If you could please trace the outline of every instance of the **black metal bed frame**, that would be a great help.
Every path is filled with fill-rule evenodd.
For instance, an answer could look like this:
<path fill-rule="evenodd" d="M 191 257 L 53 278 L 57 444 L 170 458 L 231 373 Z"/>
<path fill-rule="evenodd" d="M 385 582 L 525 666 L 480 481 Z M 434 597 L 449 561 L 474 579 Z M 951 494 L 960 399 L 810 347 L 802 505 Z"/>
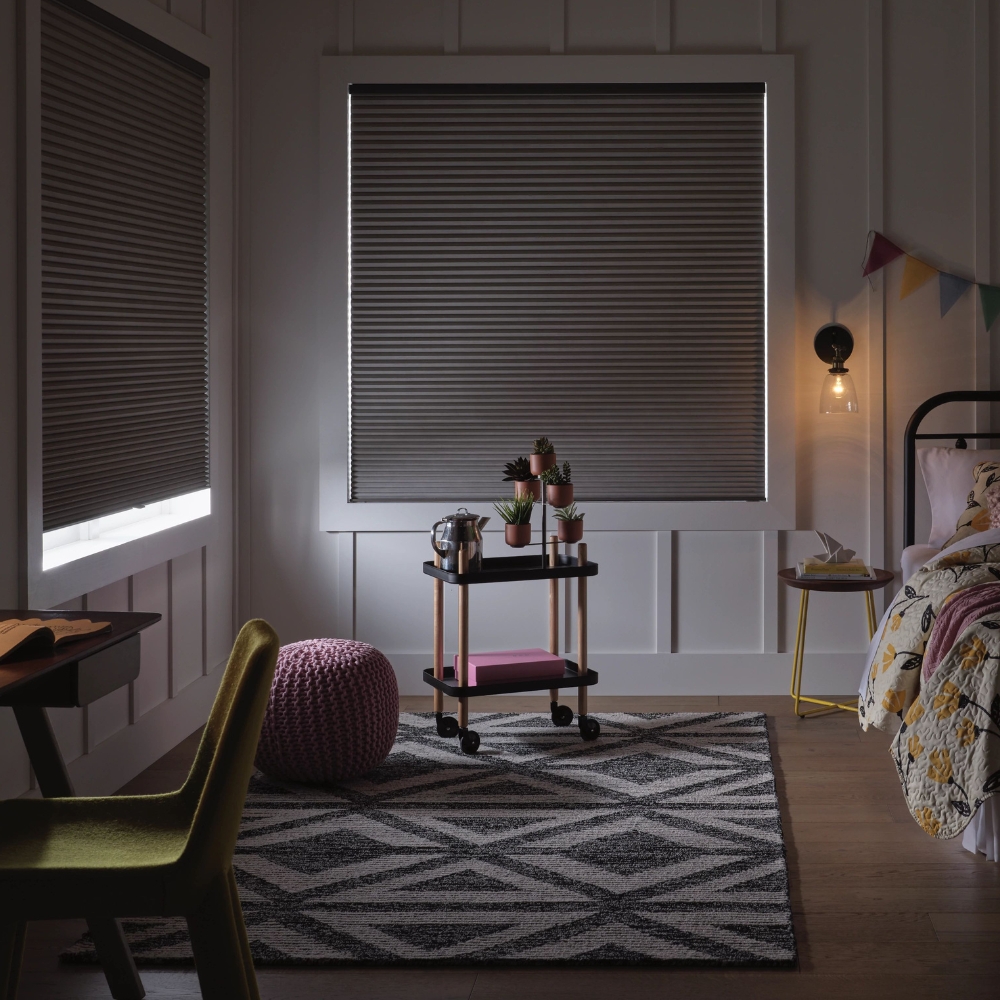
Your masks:
<path fill-rule="evenodd" d="M 1000 390 L 976 391 L 969 390 L 945 392 L 931 397 L 918 406 L 908 421 L 904 434 L 904 546 L 913 545 L 915 540 L 915 501 L 916 445 L 917 440 L 938 440 L 956 438 L 956 448 L 967 448 L 966 439 L 1000 439 L 1000 432 L 966 433 L 956 432 L 925 434 L 916 433 L 920 424 L 930 411 L 948 402 L 1000 402 Z"/>

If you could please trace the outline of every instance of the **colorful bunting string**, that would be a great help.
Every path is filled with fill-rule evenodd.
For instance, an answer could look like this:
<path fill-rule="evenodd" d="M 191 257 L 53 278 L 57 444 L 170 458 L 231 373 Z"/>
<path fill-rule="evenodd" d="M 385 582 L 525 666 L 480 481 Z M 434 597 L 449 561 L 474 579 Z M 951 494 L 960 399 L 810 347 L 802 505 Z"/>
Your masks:
<path fill-rule="evenodd" d="M 979 290 L 984 320 L 988 332 L 1000 314 L 1000 287 L 976 282 L 942 271 L 907 253 L 880 233 L 871 231 L 861 274 L 867 277 L 901 256 L 906 256 L 900 291 L 900 301 L 937 275 L 939 280 L 940 315 L 942 319 L 970 286 L 976 284 Z"/>
<path fill-rule="evenodd" d="M 972 284 L 970 280 L 945 272 L 940 272 L 939 279 L 940 315 L 942 319 L 951 308 Z"/>
<path fill-rule="evenodd" d="M 937 270 L 911 255 L 906 255 L 906 259 L 900 292 L 900 300 L 905 298 L 939 273 Z"/>
<path fill-rule="evenodd" d="M 990 330 L 998 315 L 1000 315 L 1000 287 L 980 284 L 979 288 L 986 329 Z"/>

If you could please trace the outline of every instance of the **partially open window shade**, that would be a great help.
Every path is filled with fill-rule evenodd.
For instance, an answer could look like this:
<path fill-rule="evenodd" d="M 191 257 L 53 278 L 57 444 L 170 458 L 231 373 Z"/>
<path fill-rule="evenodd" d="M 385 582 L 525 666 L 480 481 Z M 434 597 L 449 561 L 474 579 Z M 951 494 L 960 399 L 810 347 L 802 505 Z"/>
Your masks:
<path fill-rule="evenodd" d="M 500 482 L 504 462 L 528 451 L 533 437 L 547 434 L 569 462 L 582 500 L 765 500 L 764 92 L 760 84 L 627 86 L 352 86 L 350 91 L 351 417 L 350 499 L 358 501 L 486 500 L 510 491 Z"/>
<path fill-rule="evenodd" d="M 93 7 L 94 20 L 82 13 L 89 5 L 41 0 L 41 44 L 43 529 L 47 531 L 208 487 L 207 194 L 207 70 L 153 40 L 115 30 L 115 20 Z"/>

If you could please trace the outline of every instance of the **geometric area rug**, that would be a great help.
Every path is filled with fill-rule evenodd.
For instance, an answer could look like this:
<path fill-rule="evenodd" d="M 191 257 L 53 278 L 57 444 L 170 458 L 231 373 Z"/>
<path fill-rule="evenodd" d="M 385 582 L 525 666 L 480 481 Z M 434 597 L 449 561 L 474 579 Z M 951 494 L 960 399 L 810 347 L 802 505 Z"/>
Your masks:
<path fill-rule="evenodd" d="M 547 714 L 474 714 L 482 748 L 474 757 L 436 735 L 432 714 L 402 713 L 395 747 L 385 763 L 364 778 L 323 789 L 280 783 L 254 774 L 233 862 L 256 965 L 684 964 L 718 966 L 793 966 L 796 957 L 780 819 L 764 714 L 748 713 L 595 714 L 602 731 L 597 741 L 583 742 L 577 727 L 555 728 Z M 184 920 L 142 919 L 123 922 L 135 957 L 140 965 L 191 965 L 192 957 Z M 86 937 L 62 954 L 68 962 L 94 962 L 93 946 Z"/>

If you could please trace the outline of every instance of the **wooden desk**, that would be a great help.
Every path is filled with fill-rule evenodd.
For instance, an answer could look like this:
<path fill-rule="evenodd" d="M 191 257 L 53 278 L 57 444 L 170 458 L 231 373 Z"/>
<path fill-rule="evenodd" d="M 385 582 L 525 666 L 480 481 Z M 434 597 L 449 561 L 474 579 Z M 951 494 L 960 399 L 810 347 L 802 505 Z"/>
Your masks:
<path fill-rule="evenodd" d="M 76 795 L 46 712 L 47 707 L 79 707 L 90 703 L 133 681 L 139 674 L 140 631 L 158 622 L 162 616 L 154 613 L 0 610 L 0 621 L 11 619 L 83 618 L 111 622 L 111 631 L 70 642 L 48 655 L 10 659 L 0 662 L 0 706 L 12 706 L 40 790 L 45 797 L 63 797 Z M 145 993 L 118 919 L 96 917 L 87 921 L 113 997 L 119 1000 L 141 1000 Z"/>

